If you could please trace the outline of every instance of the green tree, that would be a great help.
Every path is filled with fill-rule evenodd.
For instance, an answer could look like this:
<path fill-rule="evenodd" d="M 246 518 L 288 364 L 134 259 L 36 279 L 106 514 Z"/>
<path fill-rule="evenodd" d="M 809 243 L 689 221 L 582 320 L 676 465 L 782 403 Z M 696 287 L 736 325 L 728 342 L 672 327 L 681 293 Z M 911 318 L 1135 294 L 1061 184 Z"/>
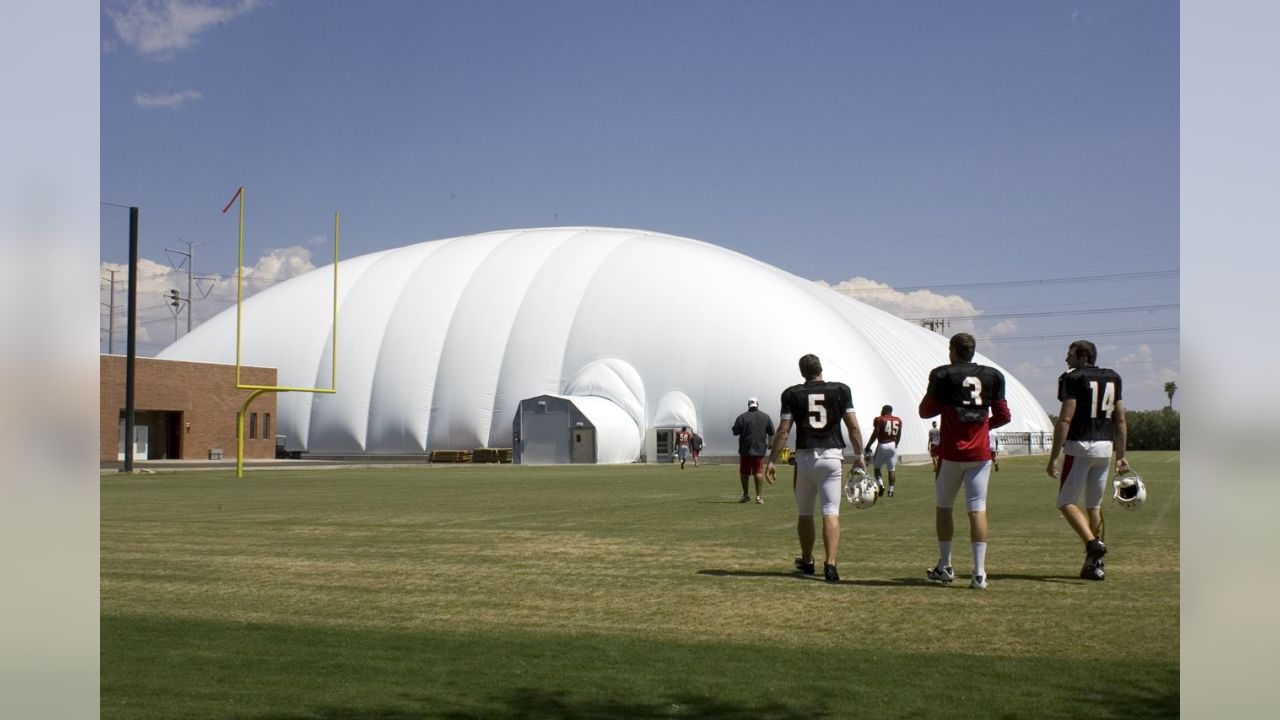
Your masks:
<path fill-rule="evenodd" d="M 1158 410 L 1142 411 L 1126 411 L 1127 429 L 1127 448 L 1131 450 L 1180 450 L 1180 414 L 1169 407 Z"/>
<path fill-rule="evenodd" d="M 1164 383 L 1164 391 L 1168 398 L 1168 407 L 1172 409 L 1172 400 L 1178 388 L 1176 382 L 1171 381 Z"/>

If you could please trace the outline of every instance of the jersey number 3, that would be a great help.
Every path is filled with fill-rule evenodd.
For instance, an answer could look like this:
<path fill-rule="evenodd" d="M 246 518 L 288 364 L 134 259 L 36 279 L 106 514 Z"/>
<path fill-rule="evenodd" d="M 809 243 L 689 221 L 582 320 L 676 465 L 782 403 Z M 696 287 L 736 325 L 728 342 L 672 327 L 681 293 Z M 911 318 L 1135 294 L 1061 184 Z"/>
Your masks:
<path fill-rule="evenodd" d="M 1099 385 L 1097 381 L 1090 381 L 1091 399 L 1091 417 L 1096 418 L 1100 416 L 1110 418 L 1114 409 L 1114 403 L 1115 385 L 1111 382 L 1106 382 L 1102 388 L 1101 397 L 1099 395 Z"/>
<path fill-rule="evenodd" d="M 982 405 L 982 400 L 981 396 L 982 388 L 982 384 L 979 378 L 975 376 L 967 376 L 962 382 L 963 386 L 970 392 L 970 397 L 962 399 L 963 404 L 970 405 Z"/>
<path fill-rule="evenodd" d="M 809 402 L 809 411 L 808 415 L 811 427 L 818 429 L 822 429 L 826 427 L 827 423 L 827 412 L 825 407 L 821 404 L 825 397 L 823 394 L 812 394 L 808 396 Z"/>

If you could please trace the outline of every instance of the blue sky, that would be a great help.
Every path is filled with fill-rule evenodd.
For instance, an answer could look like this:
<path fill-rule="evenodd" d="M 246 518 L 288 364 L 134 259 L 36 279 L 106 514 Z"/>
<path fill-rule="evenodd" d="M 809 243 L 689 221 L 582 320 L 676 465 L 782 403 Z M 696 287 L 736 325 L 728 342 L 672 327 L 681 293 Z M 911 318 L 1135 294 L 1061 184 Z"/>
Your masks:
<path fill-rule="evenodd" d="M 1054 382 L 1071 338 L 1089 336 L 1126 380 L 1126 403 L 1137 410 L 1164 406 L 1163 383 L 1178 377 L 1178 4 L 1171 2 L 287 2 L 104 1 L 101 28 L 102 201 L 142 207 L 144 354 L 155 354 L 180 331 L 159 296 L 167 287 L 185 288 L 185 271 L 165 276 L 173 250 L 198 241 L 196 272 L 225 278 L 235 272 L 235 220 L 219 211 L 240 184 L 248 187 L 246 264 L 268 283 L 325 263 L 335 209 L 342 212 L 343 256 L 493 229 L 554 225 L 636 227 L 686 236 L 728 247 L 910 318 L 944 316 L 980 337 L 980 350 L 1016 374 L 1052 413 Z M 127 260 L 127 213 L 103 206 L 101 258 L 105 271 Z M 227 305 L 226 285 L 209 280 L 210 297 L 197 296 L 195 323 Z"/>

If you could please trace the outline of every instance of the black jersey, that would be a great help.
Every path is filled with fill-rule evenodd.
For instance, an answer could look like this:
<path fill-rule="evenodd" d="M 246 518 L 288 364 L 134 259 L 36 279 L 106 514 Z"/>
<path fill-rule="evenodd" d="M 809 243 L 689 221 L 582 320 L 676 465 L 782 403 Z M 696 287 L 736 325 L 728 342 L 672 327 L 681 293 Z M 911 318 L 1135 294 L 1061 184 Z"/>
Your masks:
<path fill-rule="evenodd" d="M 941 416 L 941 425 L 939 454 L 944 460 L 961 461 L 990 460 L 989 430 L 1007 424 L 1011 418 L 1005 396 L 1005 378 L 998 369 L 970 362 L 959 362 L 938 367 L 931 370 L 926 394 L 920 405 L 920 417 L 925 418 Z"/>
<path fill-rule="evenodd" d="M 782 394 L 780 419 L 793 421 L 797 430 L 796 449 L 846 448 L 841 429 L 843 415 L 854 410 L 849 387 L 843 383 L 814 381 L 789 387 Z"/>
<path fill-rule="evenodd" d="M 1067 439 L 1082 441 L 1113 441 L 1114 426 L 1113 415 L 1115 406 L 1122 398 L 1122 382 L 1120 376 L 1111 369 L 1090 366 L 1072 369 L 1059 377 L 1058 399 L 1062 401 L 1072 398 L 1076 400 L 1076 408 L 1071 420 Z"/>
<path fill-rule="evenodd" d="M 966 423 L 986 422 L 989 410 L 997 401 L 1005 399 L 1005 379 L 1002 373 L 994 368 L 970 362 L 960 362 L 937 367 L 930 373 L 927 391 L 927 395 L 935 399 L 943 406 L 953 408 L 960 421 Z"/>

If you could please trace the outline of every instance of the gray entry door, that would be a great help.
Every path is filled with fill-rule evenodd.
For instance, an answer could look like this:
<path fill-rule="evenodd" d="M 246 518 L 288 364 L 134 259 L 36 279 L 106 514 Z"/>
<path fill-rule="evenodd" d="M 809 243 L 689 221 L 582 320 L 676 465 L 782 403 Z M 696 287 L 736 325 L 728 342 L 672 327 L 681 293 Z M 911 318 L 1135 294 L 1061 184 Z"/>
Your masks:
<path fill-rule="evenodd" d="M 569 425 L 569 416 L 567 412 L 549 412 L 545 413 L 527 413 L 522 415 L 521 424 L 522 464 L 566 464 L 571 462 L 571 437 Z"/>
<path fill-rule="evenodd" d="M 573 438 L 572 463 L 583 463 L 590 464 L 595 462 L 595 428 L 573 428 L 572 433 Z"/>

